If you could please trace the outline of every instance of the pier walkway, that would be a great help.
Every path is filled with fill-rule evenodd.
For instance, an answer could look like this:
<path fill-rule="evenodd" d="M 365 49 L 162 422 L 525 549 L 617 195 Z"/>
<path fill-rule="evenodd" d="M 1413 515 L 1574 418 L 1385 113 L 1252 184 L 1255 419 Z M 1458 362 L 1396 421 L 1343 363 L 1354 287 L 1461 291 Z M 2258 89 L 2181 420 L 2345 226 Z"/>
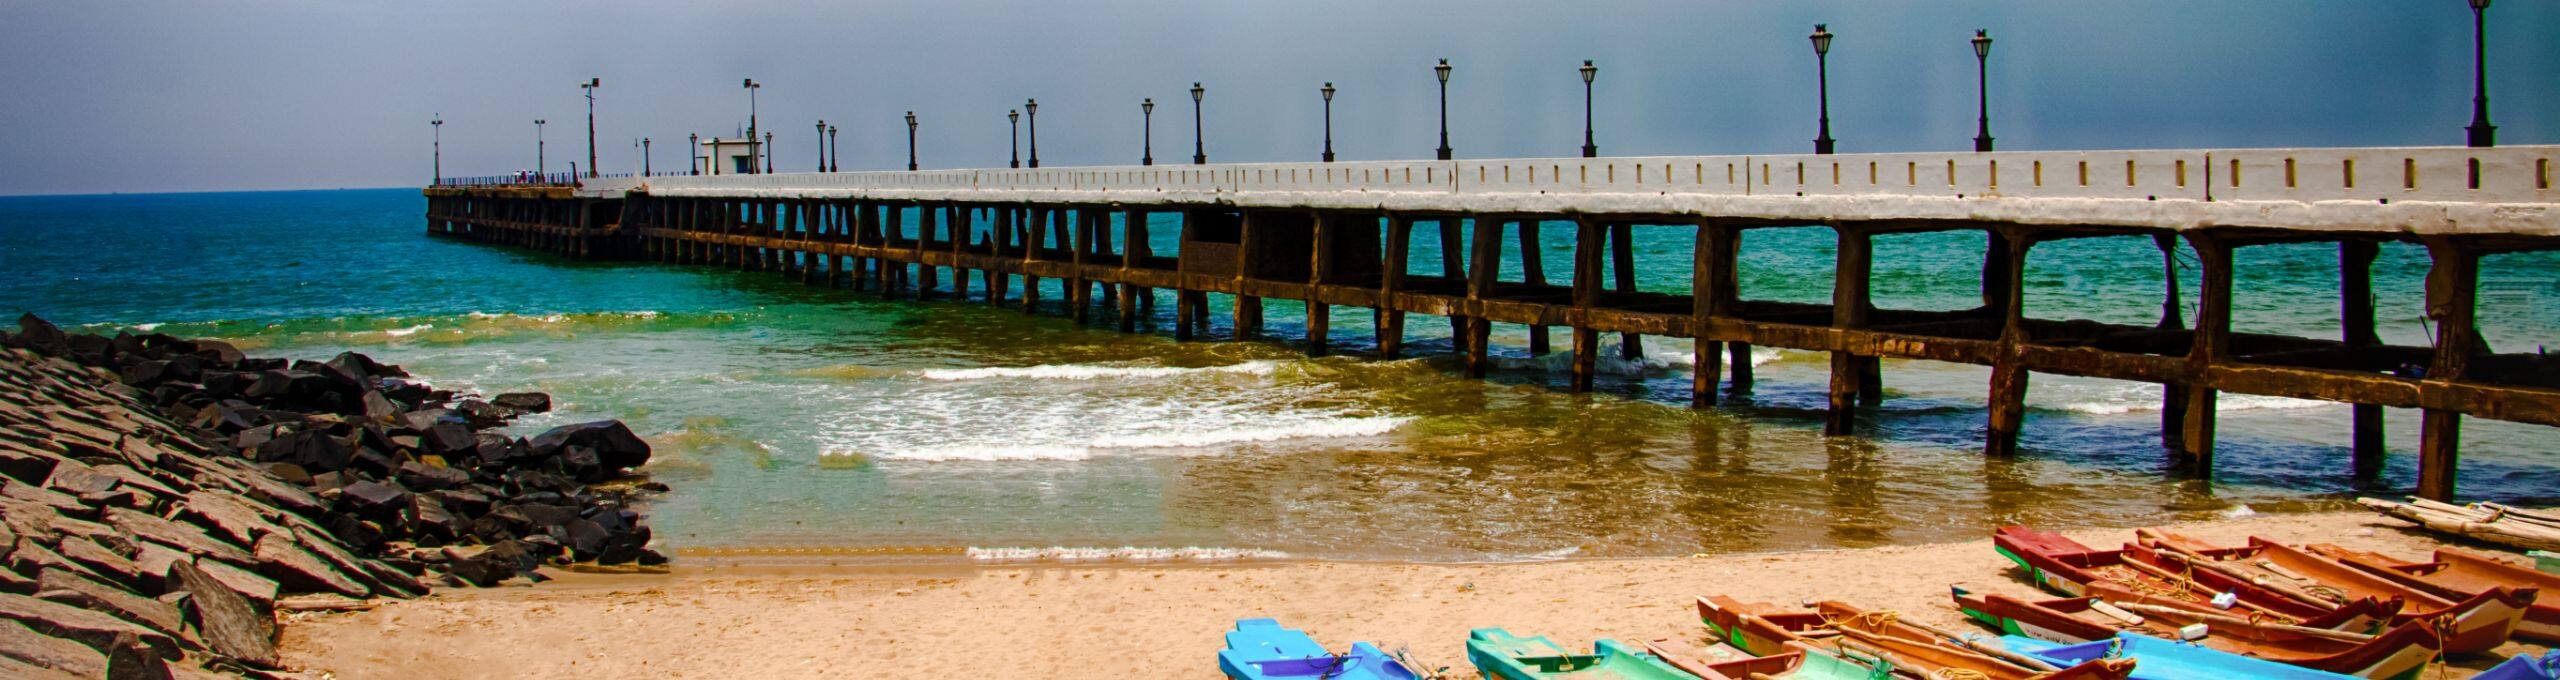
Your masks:
<path fill-rule="evenodd" d="M 1325 352 L 1337 307 L 1373 308 L 1379 353 L 1399 356 L 1409 315 L 1448 317 L 1470 376 L 1487 370 L 1491 323 L 1528 325 L 1532 354 L 1549 352 L 1549 328 L 1569 335 L 1575 390 L 1591 389 L 1604 332 L 1631 358 L 1646 336 L 1686 339 L 1695 358 L 1695 404 L 1713 406 L 1720 387 L 1749 389 L 1751 345 L 1830 353 L 1829 431 L 1843 434 L 1883 396 L 1880 358 L 1917 359 L 1989 366 L 1987 453 L 2013 453 L 2031 374 L 2057 374 L 2163 384 L 2162 439 L 2195 472 L 2211 470 L 2219 393 L 2269 395 L 2355 404 L 2350 474 L 2371 478 L 2383 468 L 2383 407 L 2422 409 L 2419 494 L 2450 499 L 2464 416 L 2560 427 L 2560 361 L 2537 352 L 2497 354 L 2474 324 L 2481 258 L 2560 248 L 2559 145 L 2486 148 L 2359 148 L 1654 157 L 1200 165 L 675 176 L 589 180 L 578 186 L 437 186 L 426 189 L 430 234 L 594 256 L 786 271 L 809 281 L 899 294 L 971 296 L 973 271 L 982 300 L 1033 308 L 1042 278 L 1060 279 L 1073 317 L 1115 316 L 1126 331 L 1168 290 L 1180 338 L 1208 324 L 1208 295 L 1230 295 L 1236 337 L 1258 335 L 1265 298 L 1305 302 L 1310 351 Z M 2161 258 L 2116 265 L 2167 269 L 2158 323 L 2126 324 L 2029 316 L 2023 292 L 2030 249 L 2076 238 L 2149 237 Z M 2258 245 L 2336 243 L 2340 335 L 2319 339 L 2233 330 L 2234 251 Z M 1952 230 L 1985 233 L 1980 307 L 1947 312 L 1878 307 L 1869 280 L 1878 236 Z M 1827 226 L 1839 238 L 1829 305 L 1756 300 L 1737 283 L 1742 241 L 1752 229 Z M 2424 289 L 2430 346 L 2386 345 L 2376 333 L 2372 264 L 2386 241 L 2421 245 L 2431 262 Z M 1639 226 L 1645 236 L 1692 242 L 1688 294 L 1638 290 L 1633 252 Z M 1548 272 L 1541 229 L 1571 229 L 1570 267 Z M 1177 252 L 1152 252 L 1149 215 L 1179 215 Z M 2178 244 L 2199 254 L 2201 291 L 2179 292 Z M 1417 229 L 1438 244 L 1438 266 L 1411 261 Z"/>

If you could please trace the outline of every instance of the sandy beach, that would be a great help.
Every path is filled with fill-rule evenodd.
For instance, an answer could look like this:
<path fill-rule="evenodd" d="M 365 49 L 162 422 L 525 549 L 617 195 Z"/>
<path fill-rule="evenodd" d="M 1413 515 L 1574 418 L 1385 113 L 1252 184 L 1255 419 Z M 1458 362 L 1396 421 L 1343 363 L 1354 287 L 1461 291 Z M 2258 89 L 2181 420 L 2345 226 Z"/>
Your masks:
<path fill-rule="evenodd" d="M 1584 648 L 1595 638 L 1699 637 L 1692 599 L 1707 593 L 1783 604 L 1824 597 L 1899 612 L 1943 626 L 1977 631 L 1948 604 L 1948 584 L 2017 595 L 2035 594 L 1985 540 L 1794 553 L 1468 565 L 1318 562 L 1215 566 L 756 567 L 685 563 L 667 575 L 566 574 L 539 586 L 474 590 L 454 589 L 364 612 L 295 615 L 282 640 L 288 664 L 337 678 L 800 677 L 1213 678 L 1220 636 L 1237 617 L 1272 616 L 1335 647 L 1365 639 L 1471 678 L 1462 643 L 1469 628 L 1498 626 Z M 2179 532 L 2233 544 L 2252 534 L 2292 542 L 2329 542 L 2411 556 L 2425 555 L 2437 542 L 2370 514 L 2265 515 L 2173 526 Z M 2509 643 L 2497 657 L 2456 659 L 2455 677 L 2538 647 Z M 2126 528 L 2067 530 L 2084 544 L 2112 545 L 2131 538 Z"/>

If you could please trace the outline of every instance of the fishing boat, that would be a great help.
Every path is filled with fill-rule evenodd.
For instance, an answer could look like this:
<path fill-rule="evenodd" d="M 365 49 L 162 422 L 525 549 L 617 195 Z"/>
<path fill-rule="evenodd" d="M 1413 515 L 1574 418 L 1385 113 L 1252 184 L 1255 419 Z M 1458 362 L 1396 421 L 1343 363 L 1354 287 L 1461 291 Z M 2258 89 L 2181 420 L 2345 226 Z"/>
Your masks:
<path fill-rule="evenodd" d="M 1467 645 L 1469 659 L 1485 678 L 1507 680 L 1692 680 L 1696 677 L 1643 651 L 1636 650 L 1614 640 L 1598 640 L 1594 646 L 1594 653 L 1587 655 L 1572 654 L 1543 636 L 1520 637 L 1498 628 L 1482 628 L 1471 631 Z"/>
<path fill-rule="evenodd" d="M 1975 595 L 1961 588 L 1950 589 L 1956 605 L 1965 615 L 2007 634 L 2066 645 L 2109 640 L 2124 632 L 2135 632 L 2178 640 L 2190 631 L 2201 632 L 2195 643 L 2226 652 L 2374 680 L 2406 679 L 2416 676 L 2437 653 L 2441 645 L 2431 629 L 2421 622 L 2407 622 L 2374 636 L 2281 624 L 2144 603 L 2102 584 L 2088 597 L 2029 601 L 1997 594 Z"/>
<path fill-rule="evenodd" d="M 2392 581 L 2294 547 L 2253 536 L 2245 546 L 2216 547 L 2176 534 L 2147 529 L 2137 531 L 2138 543 L 2157 547 L 2169 558 L 2195 568 L 2199 572 L 2214 572 L 2259 583 L 2306 604 L 2339 603 L 2360 598 L 2396 598 L 2408 603 L 2393 622 L 2421 620 L 2440 626 L 2447 625 L 2445 651 L 2452 654 L 2482 654 L 2506 642 L 2536 598 L 2536 589 L 2495 586 L 2458 601 Z"/>
<path fill-rule="evenodd" d="M 2560 593 L 2560 576 L 2509 563 L 2490 555 L 2453 548 L 2437 548 L 2432 562 L 2415 562 L 2399 560 L 2378 553 L 2352 550 L 2331 544 L 2314 544 L 2304 547 L 2310 552 L 2404 585 L 2448 599 L 2466 599 L 2478 596 L 2498 587 L 2532 588 L 2542 593 Z M 2560 607 L 2548 602 L 2538 601 L 2527 609 L 2514 631 L 2515 636 L 2548 643 L 2560 641 Z"/>
<path fill-rule="evenodd" d="M 2230 611 L 2269 618 L 2293 625 L 2361 633 L 2373 633 L 2403 607 L 2399 599 L 2361 598 L 2335 604 L 2314 605 L 2215 571 L 2190 569 L 2133 543 L 2116 550 L 2096 550 L 2055 533 L 2011 525 L 1995 530 L 1995 550 L 2021 567 L 2036 584 L 2064 596 L 2089 597 L 2093 585 L 2105 585 L 2139 595 L 2142 601 L 2210 613 Z M 2214 603 L 2227 594 L 2229 603 Z"/>
<path fill-rule="evenodd" d="M 1237 620 L 1234 630 L 1225 635 L 1226 648 L 1218 654 L 1220 670 L 1231 680 L 1416 680 L 1421 677 L 1370 643 L 1356 642 L 1347 654 L 1333 654 L 1300 631 L 1284 627 L 1269 617 Z"/>
<path fill-rule="evenodd" d="M 1965 637 L 1901 618 L 1896 612 L 1863 610 L 1847 604 L 1829 601 L 1816 603 L 1808 610 L 1784 611 L 1770 604 L 1744 604 L 1722 596 L 1700 597 L 1696 603 L 1702 620 L 1716 638 L 1751 653 L 1775 655 L 1801 644 L 1836 655 L 1882 659 L 1893 667 L 1933 677 L 1961 677 L 2003 680 L 2051 679 L 2120 680 L 2126 677 L 2133 664 L 2119 660 L 2101 660 L 2070 667 L 2045 667 L 2041 661 L 2013 654 L 1986 642 L 1975 643 Z"/>
<path fill-rule="evenodd" d="M 2374 498 L 2360 498 L 2357 503 L 2388 516 L 2415 524 L 2430 531 L 2527 550 L 2560 550 L 2560 516 L 2547 511 L 2533 511 L 2489 503 L 2458 505 L 2418 498 L 2403 503 Z"/>
<path fill-rule="evenodd" d="M 2121 633 L 2112 639 L 2065 645 L 2019 636 L 2005 636 L 2003 641 L 2010 649 L 2060 665 L 2105 658 L 2130 658 L 2137 661 L 2131 678 L 2138 680 L 2231 680 L 2237 678 L 2265 680 L 2341 680 L 2351 676 L 2224 652 L 2200 646 L 2132 633 Z"/>
<path fill-rule="evenodd" d="M 2474 680 L 2560 680 L 2560 651 L 2552 651 L 2539 658 L 2521 654 L 2511 658 L 2472 678 Z"/>
<path fill-rule="evenodd" d="M 1656 640 L 1647 644 L 1648 650 L 1658 658 L 1678 669 L 1707 680 L 1745 680 L 1763 678 L 1786 680 L 1887 680 L 1895 677 L 1895 667 L 1879 659 L 1844 658 L 1798 643 L 1789 643 L 1774 654 L 1757 656 L 1742 652 L 1728 645 L 1720 644 L 1701 650 L 1671 640 Z"/>

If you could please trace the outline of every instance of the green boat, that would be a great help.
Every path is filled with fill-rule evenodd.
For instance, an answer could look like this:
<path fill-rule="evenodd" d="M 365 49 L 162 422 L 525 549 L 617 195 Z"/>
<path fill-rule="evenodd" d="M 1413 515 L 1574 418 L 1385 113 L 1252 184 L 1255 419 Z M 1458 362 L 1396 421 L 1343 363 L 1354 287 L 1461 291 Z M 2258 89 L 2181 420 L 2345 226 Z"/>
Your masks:
<path fill-rule="evenodd" d="M 1472 630 L 1467 645 L 1469 658 L 1485 679 L 1519 680 L 1569 679 L 1574 680 L 1694 680 L 1698 677 L 1680 670 L 1645 652 L 1634 649 L 1614 640 L 1600 640 L 1595 643 L 1595 654 L 1575 656 L 1543 636 L 1521 638 L 1496 627 Z"/>

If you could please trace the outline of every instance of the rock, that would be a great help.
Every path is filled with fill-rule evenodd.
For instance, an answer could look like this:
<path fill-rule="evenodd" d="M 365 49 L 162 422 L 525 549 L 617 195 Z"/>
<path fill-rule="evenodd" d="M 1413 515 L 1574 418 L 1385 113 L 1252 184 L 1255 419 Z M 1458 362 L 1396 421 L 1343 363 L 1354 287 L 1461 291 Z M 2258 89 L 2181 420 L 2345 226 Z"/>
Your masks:
<path fill-rule="evenodd" d="M 76 496 L 85 493 L 102 492 L 112 489 L 119 482 L 116 476 L 95 471 L 84 465 L 63 465 L 55 468 L 52 475 L 45 481 L 45 486 L 51 489 Z"/>
<path fill-rule="evenodd" d="M 265 519 L 257 508 L 226 492 L 199 489 L 185 496 L 180 517 L 192 520 L 198 525 L 214 531 L 217 535 L 238 545 L 254 545 L 260 536 L 280 531 L 279 527 Z"/>
<path fill-rule="evenodd" d="M 551 397 L 547 393 L 534 392 L 501 393 L 491 400 L 491 404 L 520 413 L 542 413 L 550 411 L 552 407 Z"/>
<path fill-rule="evenodd" d="M 311 474 L 300 465 L 288 462 L 276 462 L 264 464 L 262 468 L 281 481 L 291 484 L 302 485 L 309 485 L 312 480 Z"/>
<path fill-rule="evenodd" d="M 296 545 L 329 564 L 337 573 L 364 584 L 369 590 L 384 591 L 411 597 L 418 594 L 413 588 L 405 589 L 398 586 L 415 582 L 406 578 L 397 579 L 398 583 L 387 583 L 370 568 L 371 561 L 351 553 L 324 532 L 313 528 L 295 527 L 294 535 Z M 269 538 L 275 541 L 281 536 Z"/>
<path fill-rule="evenodd" d="M 63 672 L 75 677 L 94 678 L 107 673 L 108 660 L 98 652 L 76 641 L 43 634 L 15 620 L 0 620 L 0 659 L 9 659 L 31 667 Z M 130 640 L 148 652 L 149 648 L 137 637 Z"/>
<path fill-rule="evenodd" d="M 566 526 L 568 536 L 566 545 L 570 550 L 573 559 L 579 561 L 593 560 L 604 547 L 609 535 L 606 529 L 594 521 L 581 518 L 569 522 Z"/>
<path fill-rule="evenodd" d="M 151 652 L 137 637 L 129 635 L 119 635 L 107 653 L 105 668 L 105 680 L 173 680 L 172 672 L 166 660 Z"/>
<path fill-rule="evenodd" d="M 0 594 L 0 618 L 18 622 L 39 633 L 75 641 L 94 649 L 109 649 L 119 635 L 131 634 L 166 658 L 175 658 L 180 650 L 177 640 L 169 636 L 107 614 L 22 595 Z"/>
<path fill-rule="evenodd" d="M 139 588 L 143 585 L 139 576 L 140 567 L 131 560 L 84 537 L 66 537 L 57 544 L 57 552 L 66 558 L 85 567 L 90 571 L 129 588 Z"/>
<path fill-rule="evenodd" d="M 15 346 L 28 348 L 48 355 L 61 356 L 69 353 L 69 343 L 68 336 L 56 326 L 30 313 L 22 315 L 18 321 L 20 330 L 11 340 Z"/>
<path fill-rule="evenodd" d="M 0 593 L 5 593 L 23 595 L 33 595 L 38 589 L 37 581 L 20 573 L 13 568 L 0 563 Z"/>
<path fill-rule="evenodd" d="M 514 411 L 496 406 L 479 400 L 464 400 L 454 405 L 453 410 L 459 416 L 473 429 L 486 429 L 503 425 L 515 415 Z"/>
<path fill-rule="evenodd" d="M 417 461 L 408 461 L 400 464 L 397 474 L 398 481 L 404 486 L 417 491 L 436 491 L 464 486 L 472 480 L 469 473 L 459 469 L 438 465 L 431 465 Z"/>
<path fill-rule="evenodd" d="M 189 594 L 186 603 L 199 635 L 212 650 L 252 666 L 263 668 L 276 668 L 275 627 L 272 616 L 253 606 L 247 598 L 193 565 L 179 562 L 171 565 L 167 580 L 178 585 Z"/>
<path fill-rule="evenodd" d="M 113 614 L 128 621 L 141 624 L 175 636 L 182 630 L 182 619 L 178 610 L 170 605 L 125 591 L 60 569 L 48 569 L 39 576 L 39 598 Z"/>
<path fill-rule="evenodd" d="M 259 561 L 258 573 L 275 581 L 280 588 L 296 592 L 333 592 L 356 597 L 365 597 L 371 595 L 370 588 L 342 573 L 321 558 L 302 548 L 288 533 L 268 534 L 257 542 L 255 553 Z"/>
<path fill-rule="evenodd" d="M 36 666 L 5 657 L 0 657 L 0 676 L 17 680 L 80 680 L 84 677 L 53 669 Z"/>
<path fill-rule="evenodd" d="M 43 484 L 50 476 L 61 459 L 51 455 L 5 449 L 0 449 L 0 474 L 16 482 L 38 485 Z"/>
<path fill-rule="evenodd" d="M 440 421 L 425 429 L 421 443 L 428 452 L 440 455 L 452 456 L 465 453 L 474 453 L 478 442 L 471 430 L 461 423 L 447 422 Z"/>
<path fill-rule="evenodd" d="M 309 470 L 336 471 L 346 468 L 353 452 L 346 444 L 322 431 L 299 431 L 266 442 L 258 448 L 258 460 L 265 462 L 290 462 Z"/>
<path fill-rule="evenodd" d="M 191 342 L 194 347 L 193 354 L 209 361 L 218 366 L 234 367 L 246 358 L 242 352 L 229 343 L 217 340 L 198 339 Z"/>
<path fill-rule="evenodd" d="M 162 544 L 188 554 L 216 559 L 238 565 L 256 564 L 255 557 L 244 548 L 217 539 L 196 528 L 132 510 L 108 509 L 107 514 L 108 523 L 134 536 Z"/>
<path fill-rule="evenodd" d="M 274 581 L 245 568 L 231 565 L 217 560 L 200 559 L 193 562 L 200 570 L 231 589 L 262 611 L 270 610 L 276 598 L 280 596 L 282 590 Z M 168 584 L 171 589 L 180 589 L 178 584 Z"/>
<path fill-rule="evenodd" d="M 341 489 L 340 501 L 350 509 L 369 517 L 395 517 L 408 506 L 409 492 L 395 483 L 364 481 L 350 484 Z"/>
<path fill-rule="evenodd" d="M 50 570 L 63 570 L 95 578 L 103 578 L 101 575 L 30 538 L 21 537 L 9 555 L 9 566 L 20 575 L 34 574 L 39 575 Z"/>
<path fill-rule="evenodd" d="M 584 446 L 592 449 L 598 454 L 605 469 L 610 472 L 640 466 L 647 462 L 651 453 L 649 445 L 634 434 L 620 420 L 605 420 L 556 427 L 533 438 L 528 445 L 539 456 L 546 458 L 560 454 L 568 446 Z"/>
<path fill-rule="evenodd" d="M 379 390 L 367 390 L 362 394 L 361 401 L 364 415 L 369 418 L 390 418 L 402 413 L 402 407 L 391 400 Z"/>
<path fill-rule="evenodd" d="M 499 542 L 475 554 L 450 561 L 448 565 L 454 575 L 474 585 L 485 587 L 534 569 L 540 565 L 540 557 L 530 545 L 522 541 L 511 540 Z"/>

